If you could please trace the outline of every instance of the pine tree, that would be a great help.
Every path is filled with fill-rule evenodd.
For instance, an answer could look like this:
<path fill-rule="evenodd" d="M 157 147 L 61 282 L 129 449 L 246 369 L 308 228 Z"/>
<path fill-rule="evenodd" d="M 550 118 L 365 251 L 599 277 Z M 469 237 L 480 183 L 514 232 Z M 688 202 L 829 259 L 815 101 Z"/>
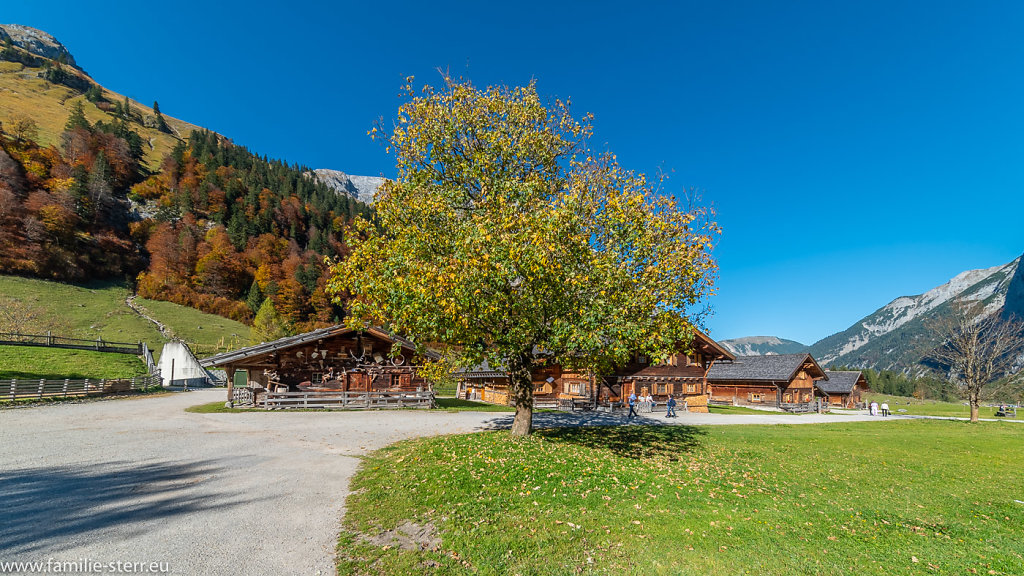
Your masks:
<path fill-rule="evenodd" d="M 254 280 L 248 292 L 246 300 L 246 304 L 255 315 L 258 312 L 264 299 L 264 297 L 257 281 Z"/>
<path fill-rule="evenodd" d="M 158 102 L 154 100 L 153 109 L 156 120 L 157 125 L 157 129 L 162 132 L 169 133 L 170 129 L 160 111 Z"/>
<path fill-rule="evenodd" d="M 85 115 L 83 106 L 81 101 L 76 101 L 72 106 L 70 115 L 65 125 L 65 131 L 72 131 L 78 128 L 82 128 L 88 131 L 92 131 L 92 127 Z"/>

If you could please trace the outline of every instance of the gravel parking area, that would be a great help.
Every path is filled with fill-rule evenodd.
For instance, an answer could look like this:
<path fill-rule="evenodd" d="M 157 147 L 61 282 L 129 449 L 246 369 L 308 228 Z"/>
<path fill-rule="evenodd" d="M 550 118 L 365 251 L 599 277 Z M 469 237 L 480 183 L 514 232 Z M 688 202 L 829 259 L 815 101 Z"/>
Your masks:
<path fill-rule="evenodd" d="M 183 408 L 224 398 L 223 390 L 208 390 L 156 397 L 2 410 L 0 418 L 0 562 L 33 561 L 159 562 L 174 574 L 238 575 L 333 574 L 335 545 L 349 481 L 363 454 L 405 438 L 509 427 L 511 413 L 421 411 L 314 413 L 189 414 Z M 883 420 L 864 416 L 720 415 L 681 414 L 675 421 L 656 414 L 635 423 L 710 424 L 847 422 L 860 419 Z M 624 424 L 622 415 L 541 413 L 534 418 L 537 426 Z"/>

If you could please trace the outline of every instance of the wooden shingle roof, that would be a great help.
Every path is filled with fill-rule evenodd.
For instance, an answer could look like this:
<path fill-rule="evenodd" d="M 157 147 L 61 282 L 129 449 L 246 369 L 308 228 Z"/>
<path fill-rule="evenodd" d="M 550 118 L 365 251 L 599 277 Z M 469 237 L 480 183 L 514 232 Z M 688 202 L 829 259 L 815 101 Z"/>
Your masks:
<path fill-rule="evenodd" d="M 264 354 L 288 349 L 328 338 L 345 335 L 356 331 L 343 325 L 337 325 L 312 331 L 223 353 L 201 360 L 200 364 L 204 367 L 222 366 L 255 357 Z M 361 331 L 365 334 L 369 334 L 390 342 L 397 342 L 403 347 L 411 351 L 415 351 L 416 347 L 413 342 L 405 338 L 389 332 L 382 328 L 373 326 Z M 423 355 L 434 360 L 439 357 L 436 353 L 428 351 Z"/>
<path fill-rule="evenodd" d="M 711 368 L 707 377 L 709 381 L 790 381 L 805 365 L 810 364 L 808 374 L 813 378 L 823 378 L 828 377 L 811 355 L 806 353 L 799 354 L 742 356 L 737 356 L 733 362 L 716 362 Z"/>
<path fill-rule="evenodd" d="M 816 382 L 816 387 L 822 392 L 826 394 L 847 394 L 851 393 L 858 382 L 863 380 L 863 374 L 859 371 L 825 371 L 826 375 L 829 379 Z"/>

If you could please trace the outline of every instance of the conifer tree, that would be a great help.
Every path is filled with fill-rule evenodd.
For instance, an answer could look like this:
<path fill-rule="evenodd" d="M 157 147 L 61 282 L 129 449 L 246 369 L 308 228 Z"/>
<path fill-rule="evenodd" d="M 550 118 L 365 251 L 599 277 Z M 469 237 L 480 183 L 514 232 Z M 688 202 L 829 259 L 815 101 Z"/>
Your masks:
<path fill-rule="evenodd" d="M 72 131 L 78 128 L 83 128 L 88 131 L 92 131 L 92 127 L 85 115 L 83 106 L 81 101 L 76 101 L 72 106 L 70 115 L 65 125 L 65 131 Z"/>

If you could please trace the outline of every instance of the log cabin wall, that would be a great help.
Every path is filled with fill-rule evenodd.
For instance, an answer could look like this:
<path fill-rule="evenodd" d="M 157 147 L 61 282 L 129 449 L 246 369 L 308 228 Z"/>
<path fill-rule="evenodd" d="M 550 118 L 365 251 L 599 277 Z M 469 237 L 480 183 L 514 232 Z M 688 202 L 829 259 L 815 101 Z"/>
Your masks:
<path fill-rule="evenodd" d="M 418 375 L 415 366 L 410 365 L 414 351 L 404 348 L 399 356 L 391 358 L 392 342 L 373 334 L 350 332 L 342 335 L 326 336 L 320 340 L 252 356 L 222 365 L 231 371 L 247 370 L 250 383 L 265 388 L 277 383 L 288 390 L 313 389 L 355 391 L 413 391 L 430 389 L 430 383 Z"/>
<path fill-rule="evenodd" d="M 711 387 L 711 400 L 722 402 L 729 402 L 739 405 L 762 406 L 777 406 L 781 399 L 778 387 L 771 383 L 758 383 L 743 381 L 715 382 Z"/>

